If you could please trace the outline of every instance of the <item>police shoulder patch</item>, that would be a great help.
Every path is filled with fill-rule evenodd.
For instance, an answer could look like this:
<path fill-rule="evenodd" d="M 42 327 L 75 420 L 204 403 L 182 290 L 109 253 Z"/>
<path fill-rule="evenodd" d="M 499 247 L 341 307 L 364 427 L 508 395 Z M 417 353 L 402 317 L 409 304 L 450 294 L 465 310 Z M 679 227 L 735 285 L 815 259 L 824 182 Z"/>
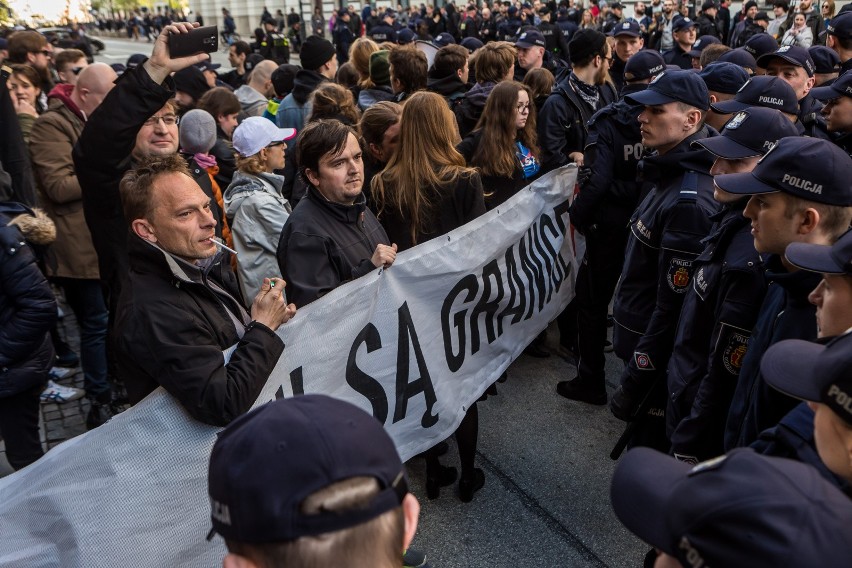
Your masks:
<path fill-rule="evenodd" d="M 649 355 L 645 353 L 639 352 L 634 352 L 634 358 L 637 368 L 641 370 L 656 370 L 656 369 Z"/>
<path fill-rule="evenodd" d="M 672 258 L 666 276 L 669 287 L 675 292 L 681 294 L 685 293 L 690 282 L 690 271 L 693 261 L 676 258 Z"/>
<path fill-rule="evenodd" d="M 734 332 L 730 334 L 722 355 L 722 361 L 725 368 L 728 372 L 734 375 L 738 375 L 742 366 L 742 363 L 747 350 L 747 345 L 749 340 L 749 336 L 739 333 Z"/>

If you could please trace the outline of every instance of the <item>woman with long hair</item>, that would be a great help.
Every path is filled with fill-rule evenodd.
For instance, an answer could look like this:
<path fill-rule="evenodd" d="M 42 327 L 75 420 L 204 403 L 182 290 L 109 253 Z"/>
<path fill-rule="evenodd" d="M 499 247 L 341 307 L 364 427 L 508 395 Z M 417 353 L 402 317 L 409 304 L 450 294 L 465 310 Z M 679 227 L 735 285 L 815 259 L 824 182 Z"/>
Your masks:
<path fill-rule="evenodd" d="M 552 72 L 544 68 L 536 68 L 528 71 L 524 77 L 523 83 L 530 88 L 531 94 L 531 98 L 535 106 L 536 112 L 540 111 L 552 91 L 556 81 Z"/>
<path fill-rule="evenodd" d="M 350 47 L 349 52 L 349 61 L 357 72 L 359 77 L 357 85 L 351 89 L 354 98 L 356 101 L 362 88 L 369 88 L 372 86 L 369 79 L 369 67 L 371 55 L 380 49 L 377 43 L 370 38 L 362 37 L 355 40 Z"/>
<path fill-rule="evenodd" d="M 489 193 L 485 199 L 486 207 L 490 209 L 500 205 L 538 177 L 540 169 L 536 131 L 536 113 L 529 87 L 514 81 L 504 81 L 495 86 L 488 97 L 484 110 L 475 130 L 458 145 L 457 149 L 465 158 L 469 166 L 477 168 L 481 174 L 484 187 L 488 188 Z"/>
<path fill-rule="evenodd" d="M 384 170 L 373 178 L 372 191 L 379 218 L 389 237 L 401 251 L 440 236 L 467 223 L 485 212 L 481 178 L 475 169 L 467 167 L 463 157 L 455 149 L 458 135 L 454 117 L 443 97 L 435 93 L 421 91 L 412 95 L 403 107 L 398 145 Z M 484 485 L 484 472 L 473 466 L 478 432 L 478 410 L 475 402 L 470 407 L 455 434 L 461 465 L 459 496 L 464 503 L 472 500 L 474 493 Z M 454 482 L 456 475 L 455 469 L 441 466 L 434 452 L 427 452 L 427 498 L 439 497 L 440 487 Z"/>

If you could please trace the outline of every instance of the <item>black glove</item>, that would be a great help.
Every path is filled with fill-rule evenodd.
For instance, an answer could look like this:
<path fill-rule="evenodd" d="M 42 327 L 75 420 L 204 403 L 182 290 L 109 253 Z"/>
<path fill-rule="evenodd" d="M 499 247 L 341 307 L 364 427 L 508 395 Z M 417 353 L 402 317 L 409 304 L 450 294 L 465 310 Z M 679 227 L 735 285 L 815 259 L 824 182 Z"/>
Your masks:
<path fill-rule="evenodd" d="M 611 398 L 610 409 L 613 415 L 617 418 L 626 422 L 634 421 L 636 412 L 640 404 L 639 400 L 631 395 L 620 385 L 614 392 Z"/>
<path fill-rule="evenodd" d="M 591 177 L 592 173 L 591 168 L 587 166 L 582 166 L 578 168 L 577 181 L 581 189 Z"/>

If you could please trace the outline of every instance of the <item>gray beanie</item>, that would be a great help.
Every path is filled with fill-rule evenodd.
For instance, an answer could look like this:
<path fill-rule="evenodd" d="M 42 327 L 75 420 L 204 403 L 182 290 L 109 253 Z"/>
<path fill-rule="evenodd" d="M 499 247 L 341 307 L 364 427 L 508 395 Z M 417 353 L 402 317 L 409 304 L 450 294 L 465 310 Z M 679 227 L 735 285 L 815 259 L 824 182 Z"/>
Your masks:
<path fill-rule="evenodd" d="M 216 139 L 216 123 L 214 118 L 206 111 L 198 109 L 194 109 L 187 112 L 180 118 L 179 129 L 180 146 L 183 152 L 190 154 L 203 153 L 208 153 L 211 148 L 215 145 Z"/>

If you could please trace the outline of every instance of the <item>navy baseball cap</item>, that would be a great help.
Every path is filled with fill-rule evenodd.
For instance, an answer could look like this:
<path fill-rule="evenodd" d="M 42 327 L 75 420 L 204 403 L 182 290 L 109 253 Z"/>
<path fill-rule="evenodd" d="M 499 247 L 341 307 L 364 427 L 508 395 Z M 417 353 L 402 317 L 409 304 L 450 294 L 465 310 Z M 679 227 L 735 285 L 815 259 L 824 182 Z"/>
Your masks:
<path fill-rule="evenodd" d="M 815 73 L 822 74 L 828 74 L 840 71 L 840 59 L 837 53 L 832 49 L 821 45 L 809 47 L 808 51 L 815 65 Z"/>
<path fill-rule="evenodd" d="M 615 37 L 620 36 L 641 37 L 641 32 L 640 25 L 635 20 L 627 20 L 617 25 L 609 34 Z"/>
<path fill-rule="evenodd" d="M 437 35 L 433 40 L 433 44 L 439 47 L 443 47 L 447 45 L 453 44 L 457 43 L 451 34 L 444 32 Z"/>
<path fill-rule="evenodd" d="M 666 69 L 666 64 L 664 59 L 658 51 L 654 50 L 641 50 L 629 58 L 625 66 L 624 73 L 624 80 L 629 81 L 642 80 L 650 78 L 662 72 Z"/>
<path fill-rule="evenodd" d="M 720 135 L 695 141 L 692 145 L 698 145 L 704 148 L 714 155 L 725 159 L 734 160 L 760 156 L 765 154 L 776 144 L 778 140 L 790 136 L 798 136 L 798 131 L 794 124 L 779 111 L 767 108 L 753 107 L 735 114 L 726 124 Z"/>
<path fill-rule="evenodd" d="M 807 401 L 823 403 L 848 424 L 852 425 L 852 332 L 848 331 L 825 344 L 798 340 L 785 340 L 772 345 L 766 352 L 761 360 L 761 372 L 767 383 L 777 390 L 792 397 Z"/>
<path fill-rule="evenodd" d="M 130 55 L 126 62 L 126 69 L 132 69 L 142 64 L 147 60 L 148 56 L 141 54 L 136 54 Z"/>
<path fill-rule="evenodd" d="M 708 65 L 697 74 L 704 80 L 709 91 L 726 94 L 734 94 L 738 92 L 749 79 L 748 73 L 741 67 L 733 63 L 721 62 L 716 61 Z"/>
<path fill-rule="evenodd" d="M 309 394 L 270 402 L 238 418 L 221 432 L 211 452 L 208 479 L 212 526 L 208 539 L 217 533 L 229 540 L 247 543 L 270 543 L 291 541 L 303 536 L 312 536 L 356 526 L 400 506 L 408 490 L 407 476 L 393 442 L 378 420 L 352 404 L 323 395 Z M 363 508 L 349 511 L 306 514 L 301 507 L 306 497 L 337 482 L 361 476 L 377 479 L 380 492 Z"/>
<path fill-rule="evenodd" d="M 842 12 L 832 18 L 826 28 L 827 33 L 842 39 L 848 39 L 852 38 L 852 12 Z M 845 8 L 849 5 L 843 7 Z"/>
<path fill-rule="evenodd" d="M 814 272 L 852 276 L 852 229 L 843 235 L 832 245 L 821 245 L 805 243 L 792 243 L 786 248 L 785 256 L 789 262 L 798 268 Z"/>
<path fill-rule="evenodd" d="M 197 68 L 202 71 L 208 70 L 213 71 L 220 68 L 222 64 L 214 63 L 209 59 L 207 59 L 195 65 Z"/>
<path fill-rule="evenodd" d="M 686 17 L 682 17 L 682 18 L 675 20 L 672 26 L 672 31 L 675 32 L 681 31 L 687 29 L 696 25 L 694 21 Z"/>
<path fill-rule="evenodd" d="M 819 100 L 831 100 L 843 96 L 852 97 L 852 71 L 847 71 L 829 86 L 824 86 L 815 88 L 810 91 L 813 97 Z"/>
<path fill-rule="evenodd" d="M 751 72 L 750 74 L 754 74 L 757 69 L 757 64 L 753 55 L 741 48 L 737 48 L 723 53 L 716 61 L 728 62 L 736 64 Z"/>
<path fill-rule="evenodd" d="M 813 77 L 815 70 L 815 65 L 809 54 L 807 49 L 799 46 L 782 46 L 777 51 L 763 55 L 757 59 L 757 65 L 762 68 L 766 69 L 773 58 L 779 58 L 796 66 L 801 67 L 805 70 L 809 77 Z"/>
<path fill-rule="evenodd" d="M 762 75 L 752 77 L 744 84 L 736 94 L 734 99 L 711 104 L 711 109 L 720 114 L 731 114 L 755 106 L 770 108 L 789 114 L 798 114 L 798 101 L 794 90 L 788 83 L 778 77 Z"/>
<path fill-rule="evenodd" d="M 397 37 L 399 45 L 404 45 L 409 44 L 415 41 L 416 35 L 414 31 L 409 28 L 402 28 L 398 33 Z"/>
<path fill-rule="evenodd" d="M 838 206 L 852 206 L 852 186 L 849 181 L 852 177 L 852 158 L 836 145 L 827 140 L 798 136 L 783 138 L 759 160 L 752 172 L 718 175 L 714 177 L 715 185 L 732 194 L 751 195 L 781 192 L 809 201 Z"/>
<path fill-rule="evenodd" d="M 484 46 L 483 42 L 477 38 L 473 37 L 467 37 L 462 39 L 460 43 L 461 46 L 466 48 L 471 54 L 478 49 Z"/>
<path fill-rule="evenodd" d="M 517 47 L 526 48 L 537 47 L 545 47 L 546 43 L 542 34 L 538 30 L 530 29 L 520 34 L 514 45 Z"/>
<path fill-rule="evenodd" d="M 691 57 L 700 57 L 702 52 L 708 45 L 719 44 L 722 42 L 714 36 L 710 35 L 705 35 L 700 37 L 693 43 L 692 48 L 688 53 Z"/>
<path fill-rule="evenodd" d="M 761 455 L 748 448 L 735 449 L 726 455 L 693 466 L 650 448 L 639 447 L 628 451 L 616 467 L 610 489 L 611 502 L 616 515 L 625 527 L 649 544 L 678 559 L 682 566 L 772 567 L 777 566 L 846 566 L 852 553 L 852 541 L 849 537 L 849 528 L 852 521 L 852 502 L 835 486 L 823 478 L 816 468 L 797 461 Z"/>
<path fill-rule="evenodd" d="M 773 36 L 767 33 L 758 33 L 751 36 L 745 43 L 742 48 L 749 53 L 756 59 L 766 54 L 775 52 L 778 48 L 778 43 Z"/>
<path fill-rule="evenodd" d="M 690 71 L 679 70 L 677 71 L 665 71 L 655 76 L 645 90 L 625 96 L 629 101 L 648 106 L 655 106 L 675 102 L 681 102 L 705 111 L 709 108 L 709 95 L 707 87 L 702 79 L 696 74 Z"/>

